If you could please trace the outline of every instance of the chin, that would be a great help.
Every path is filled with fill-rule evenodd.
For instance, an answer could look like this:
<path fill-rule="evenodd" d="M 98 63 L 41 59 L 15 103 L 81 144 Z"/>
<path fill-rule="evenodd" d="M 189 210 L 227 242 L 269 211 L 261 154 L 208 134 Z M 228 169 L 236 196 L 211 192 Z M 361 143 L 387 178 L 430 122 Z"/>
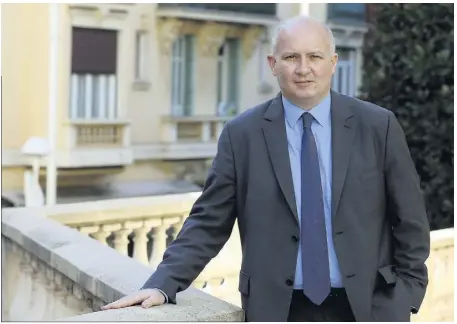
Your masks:
<path fill-rule="evenodd" d="M 316 91 L 312 90 L 307 90 L 303 91 L 303 90 L 301 91 L 297 91 L 296 93 L 296 97 L 301 99 L 306 100 L 311 99 L 316 97 L 317 93 Z"/>

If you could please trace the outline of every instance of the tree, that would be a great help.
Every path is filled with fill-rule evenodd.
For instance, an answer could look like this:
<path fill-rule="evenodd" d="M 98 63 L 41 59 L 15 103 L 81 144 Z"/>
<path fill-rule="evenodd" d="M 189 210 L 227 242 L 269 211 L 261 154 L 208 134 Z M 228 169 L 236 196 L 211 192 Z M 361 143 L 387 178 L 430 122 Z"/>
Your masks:
<path fill-rule="evenodd" d="M 361 98 L 391 110 L 397 117 L 405 133 L 409 148 L 420 178 L 431 228 L 436 229 L 453 227 L 453 91 L 454 87 L 453 68 L 453 4 L 436 3 L 432 4 L 396 4 L 373 4 L 371 15 L 370 30 L 367 35 L 363 53 L 364 57 L 363 76 L 361 91 Z"/>

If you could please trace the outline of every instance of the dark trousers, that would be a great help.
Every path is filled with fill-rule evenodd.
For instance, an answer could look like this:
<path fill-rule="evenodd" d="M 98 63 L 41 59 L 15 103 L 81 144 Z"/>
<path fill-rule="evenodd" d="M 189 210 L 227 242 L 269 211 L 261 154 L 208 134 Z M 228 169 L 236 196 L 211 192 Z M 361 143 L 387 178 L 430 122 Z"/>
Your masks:
<path fill-rule="evenodd" d="M 316 305 L 305 296 L 302 290 L 294 290 L 290 307 L 288 319 L 288 322 L 308 322 L 313 321 L 336 322 L 354 322 L 355 320 L 353 313 L 346 294 L 344 288 L 332 288 L 331 294 L 327 298 L 320 306 Z"/>

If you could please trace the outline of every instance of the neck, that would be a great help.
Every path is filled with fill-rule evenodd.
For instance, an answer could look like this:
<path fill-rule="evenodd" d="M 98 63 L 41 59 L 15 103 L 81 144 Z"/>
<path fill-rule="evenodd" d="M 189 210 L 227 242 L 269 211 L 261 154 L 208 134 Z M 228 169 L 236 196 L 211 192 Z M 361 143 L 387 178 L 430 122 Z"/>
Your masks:
<path fill-rule="evenodd" d="M 291 98 L 290 99 L 288 95 L 283 95 L 287 100 L 296 106 L 304 110 L 308 111 L 315 107 L 324 100 L 324 98 L 330 93 L 326 93 L 325 95 L 317 97 L 307 99 Z"/>

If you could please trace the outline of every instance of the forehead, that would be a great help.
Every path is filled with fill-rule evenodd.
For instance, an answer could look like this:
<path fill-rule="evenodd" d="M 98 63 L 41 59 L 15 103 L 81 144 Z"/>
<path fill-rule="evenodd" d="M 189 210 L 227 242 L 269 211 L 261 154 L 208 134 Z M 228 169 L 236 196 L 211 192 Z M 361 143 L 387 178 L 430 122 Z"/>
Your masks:
<path fill-rule="evenodd" d="M 326 53 L 329 51 L 330 43 L 329 35 L 323 27 L 314 23 L 304 23 L 300 24 L 297 24 L 284 29 L 279 33 L 277 41 L 277 52 L 294 51 L 302 52 L 319 51 Z"/>

